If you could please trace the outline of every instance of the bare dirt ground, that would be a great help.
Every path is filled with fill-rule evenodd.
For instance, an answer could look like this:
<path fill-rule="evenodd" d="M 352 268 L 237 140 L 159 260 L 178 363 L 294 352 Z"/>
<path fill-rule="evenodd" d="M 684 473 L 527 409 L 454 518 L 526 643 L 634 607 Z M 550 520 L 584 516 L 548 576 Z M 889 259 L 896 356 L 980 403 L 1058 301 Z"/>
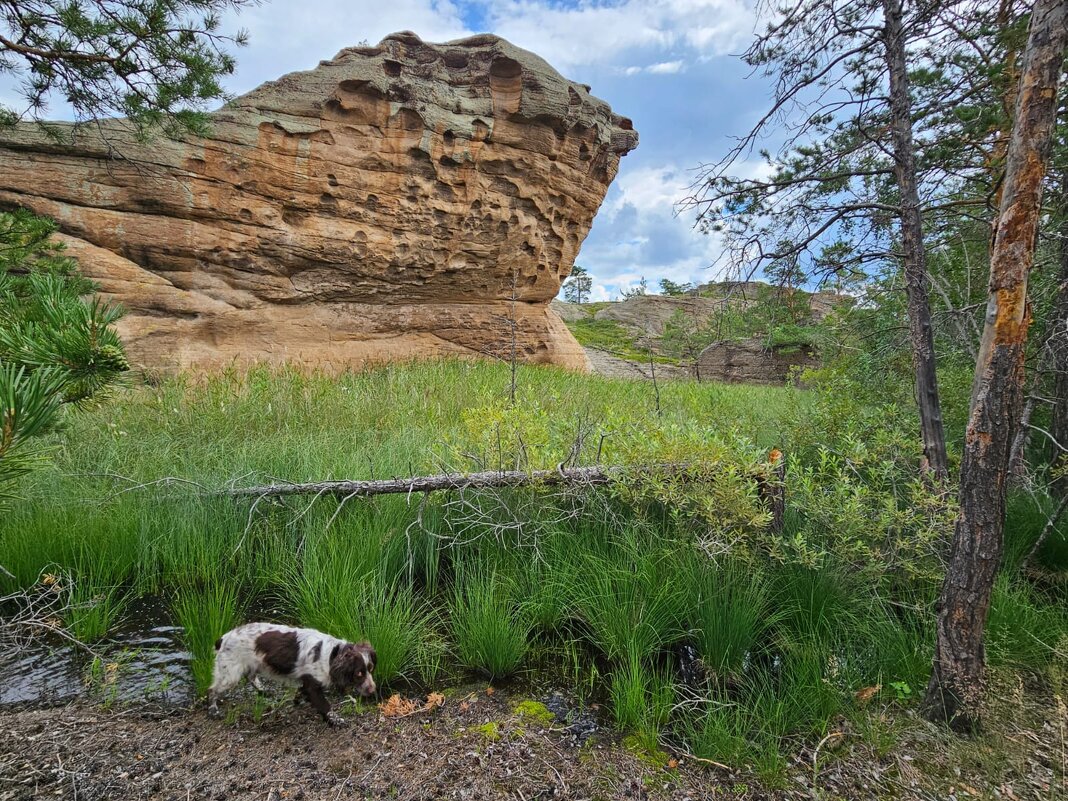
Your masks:
<path fill-rule="evenodd" d="M 612 736 L 562 722 L 559 715 L 532 714 L 504 691 L 487 695 L 484 686 L 449 695 L 438 709 L 389 718 L 373 705 L 348 714 L 349 726 L 331 730 L 308 710 L 280 701 L 255 714 L 248 703 L 227 722 L 209 720 L 202 709 L 103 708 L 83 700 L 66 707 L 0 711 L 0 801 L 46 798 L 81 799 L 257 799 L 261 801 L 365 799 L 767 799 L 1048 799 L 1066 798 L 1064 704 L 1031 704 L 1001 730 L 978 740 L 960 740 L 901 712 L 898 720 L 872 712 L 870 730 L 861 731 L 843 722 L 842 735 L 823 742 L 814 762 L 814 748 L 802 749 L 775 787 L 764 785 L 750 771 L 714 767 L 677 753 L 650 754 Z"/>

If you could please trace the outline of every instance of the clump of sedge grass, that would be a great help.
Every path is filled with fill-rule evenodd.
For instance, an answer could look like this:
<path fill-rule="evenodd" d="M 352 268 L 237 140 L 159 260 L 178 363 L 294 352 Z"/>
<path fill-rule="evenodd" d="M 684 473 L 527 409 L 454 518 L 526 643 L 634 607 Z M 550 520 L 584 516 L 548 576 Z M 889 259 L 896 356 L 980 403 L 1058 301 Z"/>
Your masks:
<path fill-rule="evenodd" d="M 123 586 L 100 584 L 93 581 L 89 575 L 74 578 L 70 589 L 68 605 L 63 615 L 65 624 L 70 633 L 81 642 L 90 643 L 103 639 L 118 623 L 130 599 L 130 594 Z"/>
<path fill-rule="evenodd" d="M 456 571 L 455 584 L 449 603 L 450 628 L 462 666 L 479 671 L 492 679 L 510 675 L 520 667 L 529 648 L 530 622 L 515 598 L 515 590 L 508 580 L 485 567 L 469 567 L 465 565 Z"/>
<path fill-rule="evenodd" d="M 1063 652 L 1064 642 L 1068 637 L 1068 617 L 1053 604 L 1040 604 L 1040 594 L 1021 583 L 1013 583 L 1010 576 L 1002 574 L 995 583 L 987 625 L 988 649 L 992 663 L 1016 665 L 1037 672 L 1045 671 Z"/>
<path fill-rule="evenodd" d="M 616 541 L 611 541 L 599 552 L 587 552 L 574 576 L 575 585 L 570 591 L 581 617 L 590 631 L 593 643 L 613 662 L 618 664 L 627 659 L 647 659 L 682 636 L 687 603 L 685 573 L 688 566 L 678 562 L 678 554 L 655 546 L 655 541 L 643 541 L 639 531 L 629 530 Z"/>
<path fill-rule="evenodd" d="M 755 648 L 777 617 L 770 607 L 771 586 L 761 571 L 752 565 L 732 560 L 718 567 L 700 559 L 695 566 L 696 574 L 693 587 L 694 607 L 691 613 L 691 629 L 695 647 L 706 666 L 720 675 L 736 675 L 741 672 L 747 655 Z"/>
<path fill-rule="evenodd" d="M 203 694 L 211 684 L 215 653 L 215 642 L 225 633 L 238 624 L 240 616 L 238 589 L 235 583 L 222 579 L 215 579 L 181 588 L 176 593 L 171 607 L 176 621 L 183 629 L 183 639 L 191 655 L 191 671 L 197 692 Z"/>
<path fill-rule="evenodd" d="M 618 730 L 635 732 L 641 741 L 650 749 L 658 742 L 660 734 L 668 723 L 675 696 L 674 684 L 669 673 L 665 671 L 650 670 L 637 657 L 628 657 L 610 676 L 610 697 L 613 718 Z"/>

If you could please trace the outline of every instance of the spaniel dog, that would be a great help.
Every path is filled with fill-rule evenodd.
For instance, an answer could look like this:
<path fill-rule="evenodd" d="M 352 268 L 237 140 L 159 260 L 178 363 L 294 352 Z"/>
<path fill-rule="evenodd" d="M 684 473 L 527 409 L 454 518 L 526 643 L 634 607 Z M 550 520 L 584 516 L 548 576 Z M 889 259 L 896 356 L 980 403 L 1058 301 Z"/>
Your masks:
<path fill-rule="evenodd" d="M 269 623 L 249 623 L 227 632 L 215 644 L 216 654 L 212 684 L 208 693 L 208 714 L 219 718 L 219 697 L 247 677 L 259 691 L 263 689 L 258 677 L 264 676 L 299 687 L 294 703 L 306 699 L 331 726 L 345 725 L 344 719 L 331 709 L 323 691 L 330 689 L 351 690 L 363 697 L 374 695 L 376 688 L 372 675 L 377 659 L 376 652 L 369 643 L 349 643 L 313 629 L 292 627 Z"/>

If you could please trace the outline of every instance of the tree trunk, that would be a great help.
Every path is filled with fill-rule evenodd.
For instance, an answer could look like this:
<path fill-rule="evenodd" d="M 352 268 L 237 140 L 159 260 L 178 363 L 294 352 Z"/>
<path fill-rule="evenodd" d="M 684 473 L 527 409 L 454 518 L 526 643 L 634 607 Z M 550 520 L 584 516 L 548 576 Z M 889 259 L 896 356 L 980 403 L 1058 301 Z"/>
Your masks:
<path fill-rule="evenodd" d="M 1058 443 L 1068 446 L 1068 163 L 1062 167 L 1060 186 L 1060 210 L 1059 283 L 1053 318 L 1054 329 L 1051 333 L 1049 343 L 1050 363 L 1054 374 L 1053 395 L 1054 404 L 1052 413 L 1051 434 Z M 1063 500 L 1068 497 L 1068 454 L 1057 450 L 1051 462 L 1062 474 L 1054 479 L 1052 488 L 1055 496 Z"/>
<path fill-rule="evenodd" d="M 1068 33 L 1068 0 L 1037 0 L 1033 9 L 1028 41 L 1023 61 L 1013 127 L 1006 159 L 1006 174 L 991 258 L 988 308 L 977 362 L 961 472 L 960 507 L 947 571 L 939 601 L 936 624 L 936 650 L 924 710 L 929 719 L 948 722 L 956 731 L 973 731 L 979 724 L 985 665 L 984 632 L 995 576 L 1000 565 L 1009 452 L 1022 403 L 1025 347 L 1030 317 L 1027 301 L 1027 281 L 1034 254 L 1044 176 L 1055 114 L 1055 101 Z"/>
<path fill-rule="evenodd" d="M 1010 481 L 1018 485 L 1023 483 L 1027 475 L 1027 467 L 1026 452 L 1029 440 L 1030 422 L 1035 407 L 1035 399 L 1033 394 L 1026 398 L 1010 451 L 1009 468 L 1009 475 Z M 1037 370 L 1036 378 L 1033 384 L 1037 390 Z"/>
<path fill-rule="evenodd" d="M 902 0 L 883 0 L 884 20 L 883 35 L 889 76 L 891 125 L 896 178 L 901 198 L 901 239 L 903 248 L 909 334 L 922 439 L 927 466 L 940 481 L 948 478 L 948 464 L 937 380 L 930 306 L 928 294 L 928 275 L 920 214 L 903 25 Z"/>

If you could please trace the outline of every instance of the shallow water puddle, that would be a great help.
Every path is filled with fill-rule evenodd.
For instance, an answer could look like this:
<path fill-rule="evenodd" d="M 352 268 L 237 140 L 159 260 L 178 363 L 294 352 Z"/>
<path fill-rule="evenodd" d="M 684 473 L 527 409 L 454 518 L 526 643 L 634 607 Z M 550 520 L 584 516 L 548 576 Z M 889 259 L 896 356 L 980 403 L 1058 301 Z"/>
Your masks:
<path fill-rule="evenodd" d="M 109 639 L 91 646 L 100 659 L 62 641 L 39 640 L 13 653 L 0 654 L 0 707 L 18 704 L 42 705 L 59 703 L 91 696 L 107 702 L 145 700 L 174 704 L 188 704 L 194 696 L 189 666 L 190 655 L 183 647 L 180 628 L 170 625 L 164 604 L 158 599 L 147 597 L 131 602 L 123 622 Z"/>

